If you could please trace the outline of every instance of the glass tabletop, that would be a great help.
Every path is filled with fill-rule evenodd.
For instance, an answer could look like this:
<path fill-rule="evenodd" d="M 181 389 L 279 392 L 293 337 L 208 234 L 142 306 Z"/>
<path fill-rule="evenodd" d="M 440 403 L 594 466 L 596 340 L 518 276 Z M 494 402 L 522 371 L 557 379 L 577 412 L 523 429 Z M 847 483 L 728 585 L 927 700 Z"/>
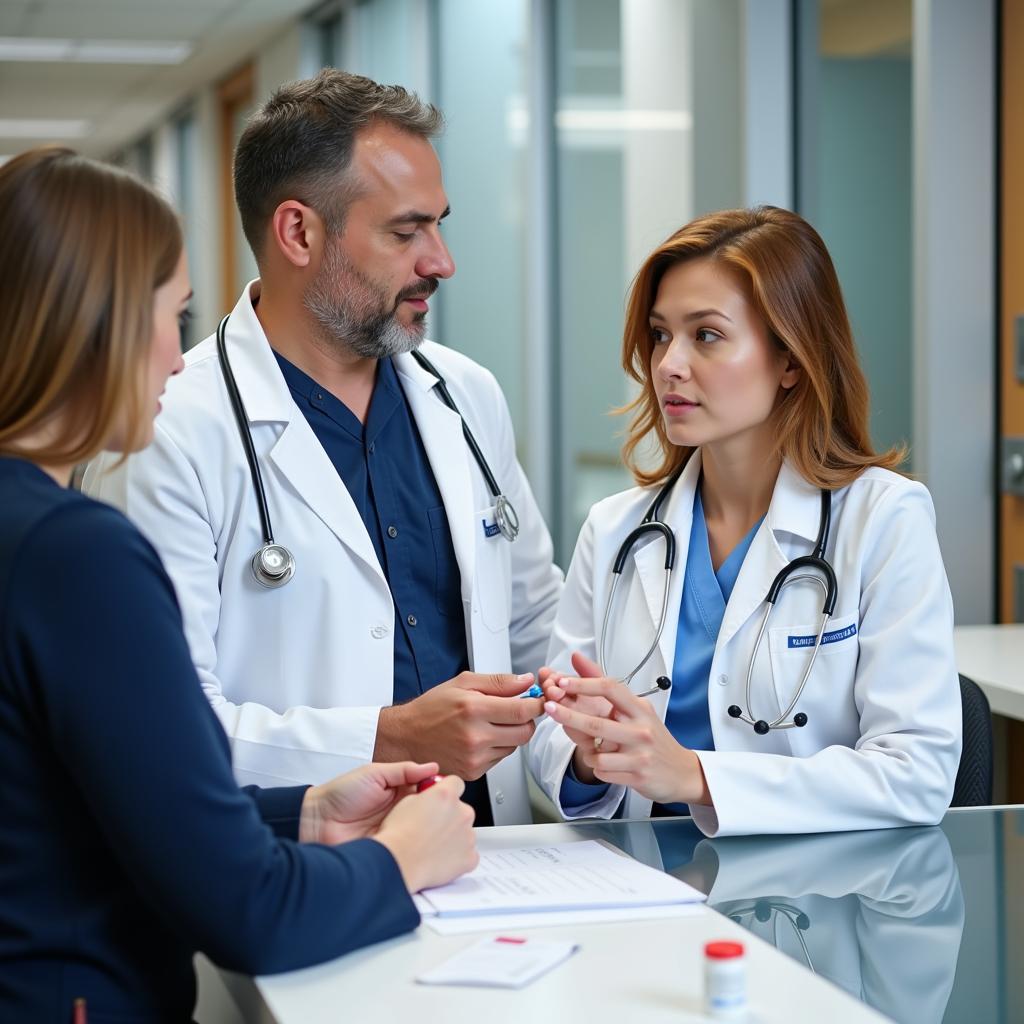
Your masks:
<path fill-rule="evenodd" d="M 681 878 L 708 894 L 709 905 L 900 1024 L 1009 1024 L 1024 1021 L 1024 807 L 954 809 L 939 826 L 814 835 L 706 839 L 688 818 L 579 823 L 572 828 L 606 840 L 645 863 Z"/>

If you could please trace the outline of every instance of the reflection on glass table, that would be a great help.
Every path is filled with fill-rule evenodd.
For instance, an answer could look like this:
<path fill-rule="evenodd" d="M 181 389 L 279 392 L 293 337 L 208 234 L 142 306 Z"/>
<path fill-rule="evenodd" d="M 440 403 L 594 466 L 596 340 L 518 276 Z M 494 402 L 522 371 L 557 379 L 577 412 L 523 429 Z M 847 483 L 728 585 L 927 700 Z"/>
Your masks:
<path fill-rule="evenodd" d="M 965 905 L 956 861 L 942 827 L 796 836 L 705 839 L 688 820 L 672 823 L 614 823 L 604 827 L 604 837 L 639 860 L 679 877 L 708 893 L 708 905 L 900 1024 L 942 1024 L 954 983 L 965 919 Z"/>
<path fill-rule="evenodd" d="M 709 905 L 901 1024 L 941 1024 L 952 989 L 966 913 L 958 873 L 946 835 L 937 828 L 892 829 L 884 833 L 845 833 L 817 836 L 709 841 L 698 846 L 694 860 L 713 859 L 714 880 L 709 889 Z"/>

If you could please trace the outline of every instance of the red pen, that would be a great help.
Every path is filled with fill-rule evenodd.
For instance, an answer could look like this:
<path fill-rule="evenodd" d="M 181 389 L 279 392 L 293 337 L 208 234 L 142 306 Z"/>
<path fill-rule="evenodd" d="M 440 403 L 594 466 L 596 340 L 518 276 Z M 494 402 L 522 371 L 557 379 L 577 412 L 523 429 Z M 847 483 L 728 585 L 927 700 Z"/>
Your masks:
<path fill-rule="evenodd" d="M 440 775 L 434 775 L 420 781 L 416 787 L 417 793 L 421 793 L 428 789 L 435 784 L 443 780 L 444 776 Z"/>

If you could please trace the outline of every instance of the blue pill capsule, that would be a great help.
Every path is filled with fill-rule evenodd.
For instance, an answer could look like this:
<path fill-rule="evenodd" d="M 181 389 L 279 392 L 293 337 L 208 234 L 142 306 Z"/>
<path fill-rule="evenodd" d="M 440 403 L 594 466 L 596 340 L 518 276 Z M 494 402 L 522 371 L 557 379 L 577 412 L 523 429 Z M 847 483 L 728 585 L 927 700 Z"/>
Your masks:
<path fill-rule="evenodd" d="M 522 694 L 521 697 L 538 698 L 543 696 L 543 689 L 536 683 L 531 686 L 529 690 Z"/>

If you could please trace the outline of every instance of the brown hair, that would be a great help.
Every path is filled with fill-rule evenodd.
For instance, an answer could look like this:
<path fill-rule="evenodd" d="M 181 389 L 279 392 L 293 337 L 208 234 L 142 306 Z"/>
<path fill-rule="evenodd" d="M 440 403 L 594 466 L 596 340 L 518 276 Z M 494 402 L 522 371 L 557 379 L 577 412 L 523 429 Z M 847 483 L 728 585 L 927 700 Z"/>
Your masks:
<path fill-rule="evenodd" d="M 172 277 L 182 251 L 182 232 L 173 210 L 154 191 L 124 171 L 89 160 L 63 147 L 41 147 L 19 155 L 0 167 L 0 343 L 0 453 L 21 453 L 46 464 L 71 465 L 95 456 L 118 427 L 124 425 L 128 442 L 140 442 L 149 426 L 141 391 L 152 337 L 154 291 Z M 53 433 L 29 451 L 20 443 L 26 436 L 49 430 Z"/>
<path fill-rule="evenodd" d="M 781 393 L 773 415 L 778 454 L 791 461 L 803 478 L 818 488 L 836 489 L 849 483 L 868 467 L 896 468 L 906 456 L 904 447 L 876 454 L 870 440 L 868 422 L 869 391 L 857 355 L 835 268 L 820 236 L 803 218 L 787 210 L 768 206 L 747 210 L 727 210 L 702 216 L 675 232 L 646 259 L 633 281 L 627 306 L 622 359 L 624 370 L 643 387 L 637 398 L 619 411 L 633 414 L 623 451 L 624 461 L 640 485 L 660 484 L 688 460 L 694 449 L 675 445 L 668 438 L 651 376 L 652 340 L 649 317 L 661 279 L 670 267 L 692 259 L 712 259 L 736 270 L 749 284 L 754 304 L 777 343 L 802 370 L 794 387 Z M 649 470 L 639 466 L 637 448 L 647 439 L 653 439 L 662 458 Z"/>
<path fill-rule="evenodd" d="M 440 110 L 399 86 L 381 85 L 368 78 L 327 67 L 311 79 L 289 83 L 279 88 L 264 105 L 251 116 L 237 144 L 234 159 L 234 189 L 243 229 L 256 260 L 260 261 L 267 225 L 274 210 L 286 199 L 295 199 L 315 209 L 333 235 L 342 230 L 346 208 L 355 193 L 351 182 L 345 181 L 358 131 L 378 123 L 388 124 L 407 133 L 428 139 L 438 134 L 444 124 Z"/>

